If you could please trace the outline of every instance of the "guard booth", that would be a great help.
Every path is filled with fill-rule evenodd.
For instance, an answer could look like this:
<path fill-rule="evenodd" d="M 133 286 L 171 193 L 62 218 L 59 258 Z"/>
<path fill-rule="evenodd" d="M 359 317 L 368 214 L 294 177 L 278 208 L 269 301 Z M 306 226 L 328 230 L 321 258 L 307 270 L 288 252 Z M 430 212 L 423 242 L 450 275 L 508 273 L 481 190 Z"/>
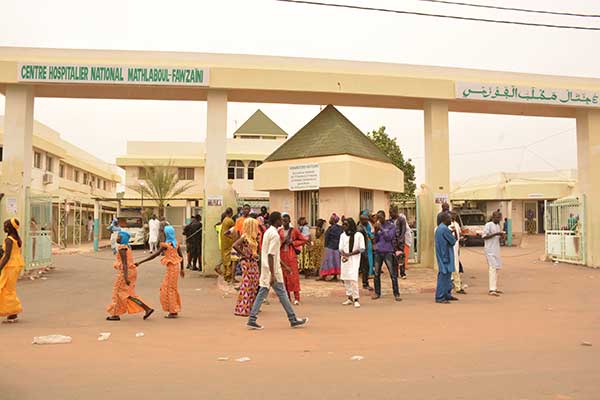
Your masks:
<path fill-rule="evenodd" d="M 26 219 L 22 223 L 25 229 L 24 241 L 25 271 L 33 270 L 47 267 L 51 265 L 52 261 L 52 197 L 40 195 L 32 195 L 27 192 L 26 199 Z"/>
<path fill-rule="evenodd" d="M 582 194 L 581 196 L 561 199 L 550 202 L 547 201 L 545 205 L 545 221 L 546 225 L 545 242 L 546 257 L 556 261 L 578 264 L 586 264 L 586 253 L 585 232 L 586 228 L 585 209 L 585 198 Z"/>

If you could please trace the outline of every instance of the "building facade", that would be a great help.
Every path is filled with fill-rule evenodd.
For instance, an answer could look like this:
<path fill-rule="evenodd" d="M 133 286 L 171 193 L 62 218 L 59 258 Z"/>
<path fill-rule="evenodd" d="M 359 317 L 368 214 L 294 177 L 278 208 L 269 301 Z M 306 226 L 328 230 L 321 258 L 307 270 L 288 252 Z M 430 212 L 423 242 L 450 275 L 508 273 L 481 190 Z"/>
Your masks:
<path fill-rule="evenodd" d="M 332 213 L 357 219 L 362 209 L 372 212 L 389 209 L 391 192 L 404 192 L 404 174 L 366 136 L 333 106 L 329 104 L 313 119 L 266 159 L 256 172 L 255 189 L 270 192 L 271 209 L 289 213 L 293 220 L 304 216 L 313 227 L 318 219 L 328 220 Z"/>
<path fill-rule="evenodd" d="M 545 202 L 572 196 L 577 193 L 577 170 L 561 170 L 546 172 L 526 172 L 512 173 L 502 172 L 490 175 L 470 179 L 455 186 L 450 195 L 451 201 L 455 207 L 470 209 L 479 209 L 489 217 L 495 210 L 500 210 L 505 218 L 511 218 L 513 234 L 517 240 L 525 233 L 534 234 L 540 234 L 545 232 Z"/>
<path fill-rule="evenodd" d="M 156 201 L 146 199 L 142 205 L 141 195 L 131 188 L 145 181 L 144 173 L 145 167 L 169 165 L 181 183 L 191 183 L 190 188 L 174 198 L 167 200 L 165 215 L 168 221 L 176 227 L 182 227 L 193 214 L 201 213 L 204 199 L 204 181 L 211 178 L 205 175 L 205 160 L 206 146 L 204 142 L 164 142 L 131 141 L 127 142 L 127 154 L 117 158 L 117 165 L 125 170 L 126 189 L 121 203 L 123 207 L 142 207 L 146 210 L 157 208 Z M 235 192 L 236 202 L 223 205 L 235 207 L 247 202 L 255 208 L 269 204 L 268 192 L 255 190 L 254 183 L 255 171 L 269 154 L 285 142 L 288 135 L 261 111 L 257 110 L 234 134 L 234 137 L 227 140 L 227 162 L 223 167 L 226 171 L 228 180 Z"/>
<path fill-rule="evenodd" d="M 34 220 L 31 224 L 32 229 L 51 231 L 52 242 L 62 246 L 76 245 L 88 241 L 87 222 L 88 218 L 93 216 L 95 198 L 99 197 L 114 198 L 121 179 L 119 168 L 102 160 L 62 139 L 58 132 L 41 123 L 34 121 L 33 130 L 33 145 L 30 199 L 31 209 L 29 215 Z M 103 207 L 102 222 L 107 225 L 116 212 L 116 204 L 107 202 Z M 3 144 L 3 117 L 0 115 L 0 144 Z M 100 229 L 100 233 L 107 237 L 107 233 Z M 0 162 L 2 153 L 0 146 Z"/>

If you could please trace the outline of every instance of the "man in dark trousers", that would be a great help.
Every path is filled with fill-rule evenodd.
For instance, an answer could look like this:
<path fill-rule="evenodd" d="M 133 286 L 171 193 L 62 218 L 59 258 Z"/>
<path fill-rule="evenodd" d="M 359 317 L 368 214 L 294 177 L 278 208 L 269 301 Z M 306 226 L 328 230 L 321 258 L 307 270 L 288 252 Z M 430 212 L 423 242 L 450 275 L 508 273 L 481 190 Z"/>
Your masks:
<path fill-rule="evenodd" d="M 394 259 L 396 264 L 400 271 L 400 279 L 406 279 L 405 262 L 404 263 L 405 251 L 405 241 L 407 222 L 403 215 L 399 213 L 398 206 L 396 205 L 392 205 L 389 210 L 390 214 L 390 220 L 396 227 L 393 243 L 394 247 Z"/>
<path fill-rule="evenodd" d="M 187 268 L 196 271 L 201 271 L 201 260 L 202 238 L 202 229 L 201 216 L 197 215 L 193 218 L 192 222 L 185 227 L 183 233 L 186 237 L 186 245 L 188 256 L 188 263 Z"/>

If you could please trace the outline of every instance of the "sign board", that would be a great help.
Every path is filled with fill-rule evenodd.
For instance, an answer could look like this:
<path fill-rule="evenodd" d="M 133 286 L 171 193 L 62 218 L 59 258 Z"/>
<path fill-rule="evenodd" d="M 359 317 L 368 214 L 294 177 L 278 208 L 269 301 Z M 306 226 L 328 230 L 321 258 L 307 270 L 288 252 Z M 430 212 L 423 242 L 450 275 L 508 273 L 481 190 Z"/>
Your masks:
<path fill-rule="evenodd" d="M 528 198 L 544 198 L 544 194 L 540 193 L 529 193 L 528 196 Z"/>
<path fill-rule="evenodd" d="M 320 186 L 320 165 L 315 163 L 316 164 L 306 164 L 292 165 L 288 167 L 288 187 L 290 191 L 318 190 Z"/>
<path fill-rule="evenodd" d="M 456 99 L 495 101 L 522 103 L 574 106 L 579 107 L 600 107 L 600 91 L 594 91 L 574 89 L 563 89 L 529 86 L 520 86 L 474 82 L 456 82 L 455 87 L 455 95 Z"/>
<path fill-rule="evenodd" d="M 177 86 L 208 86 L 209 78 L 208 68 L 184 67 L 148 66 L 116 65 L 76 64 L 18 64 L 17 71 L 17 82 L 65 83 L 100 84 L 160 85 Z"/>
<path fill-rule="evenodd" d="M 207 206 L 212 207 L 222 207 L 223 205 L 223 196 L 221 195 L 211 195 L 207 196 Z"/>
<path fill-rule="evenodd" d="M 8 197 L 6 200 L 6 210 L 8 215 L 14 216 L 18 214 L 17 198 L 13 197 Z"/>
<path fill-rule="evenodd" d="M 434 196 L 434 203 L 437 204 L 442 205 L 440 204 L 448 203 L 449 205 L 449 196 L 448 194 L 444 194 L 436 193 Z"/>

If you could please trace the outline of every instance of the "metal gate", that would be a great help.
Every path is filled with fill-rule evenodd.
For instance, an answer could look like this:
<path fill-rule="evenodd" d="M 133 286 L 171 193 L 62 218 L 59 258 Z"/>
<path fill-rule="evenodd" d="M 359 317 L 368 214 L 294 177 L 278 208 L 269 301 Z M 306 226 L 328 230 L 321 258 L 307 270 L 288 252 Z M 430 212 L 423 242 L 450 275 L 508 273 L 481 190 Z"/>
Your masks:
<path fill-rule="evenodd" d="M 579 197 L 567 198 L 549 202 L 546 200 L 545 209 L 545 220 L 546 224 L 545 241 L 545 246 L 546 256 L 557 261 L 579 264 L 585 264 L 586 260 L 585 247 L 585 198 L 583 195 Z"/>
<path fill-rule="evenodd" d="M 51 265 L 52 261 L 52 198 L 48 196 L 41 196 L 26 194 L 26 221 L 24 254 L 25 256 L 25 270 L 38 269 Z"/>

